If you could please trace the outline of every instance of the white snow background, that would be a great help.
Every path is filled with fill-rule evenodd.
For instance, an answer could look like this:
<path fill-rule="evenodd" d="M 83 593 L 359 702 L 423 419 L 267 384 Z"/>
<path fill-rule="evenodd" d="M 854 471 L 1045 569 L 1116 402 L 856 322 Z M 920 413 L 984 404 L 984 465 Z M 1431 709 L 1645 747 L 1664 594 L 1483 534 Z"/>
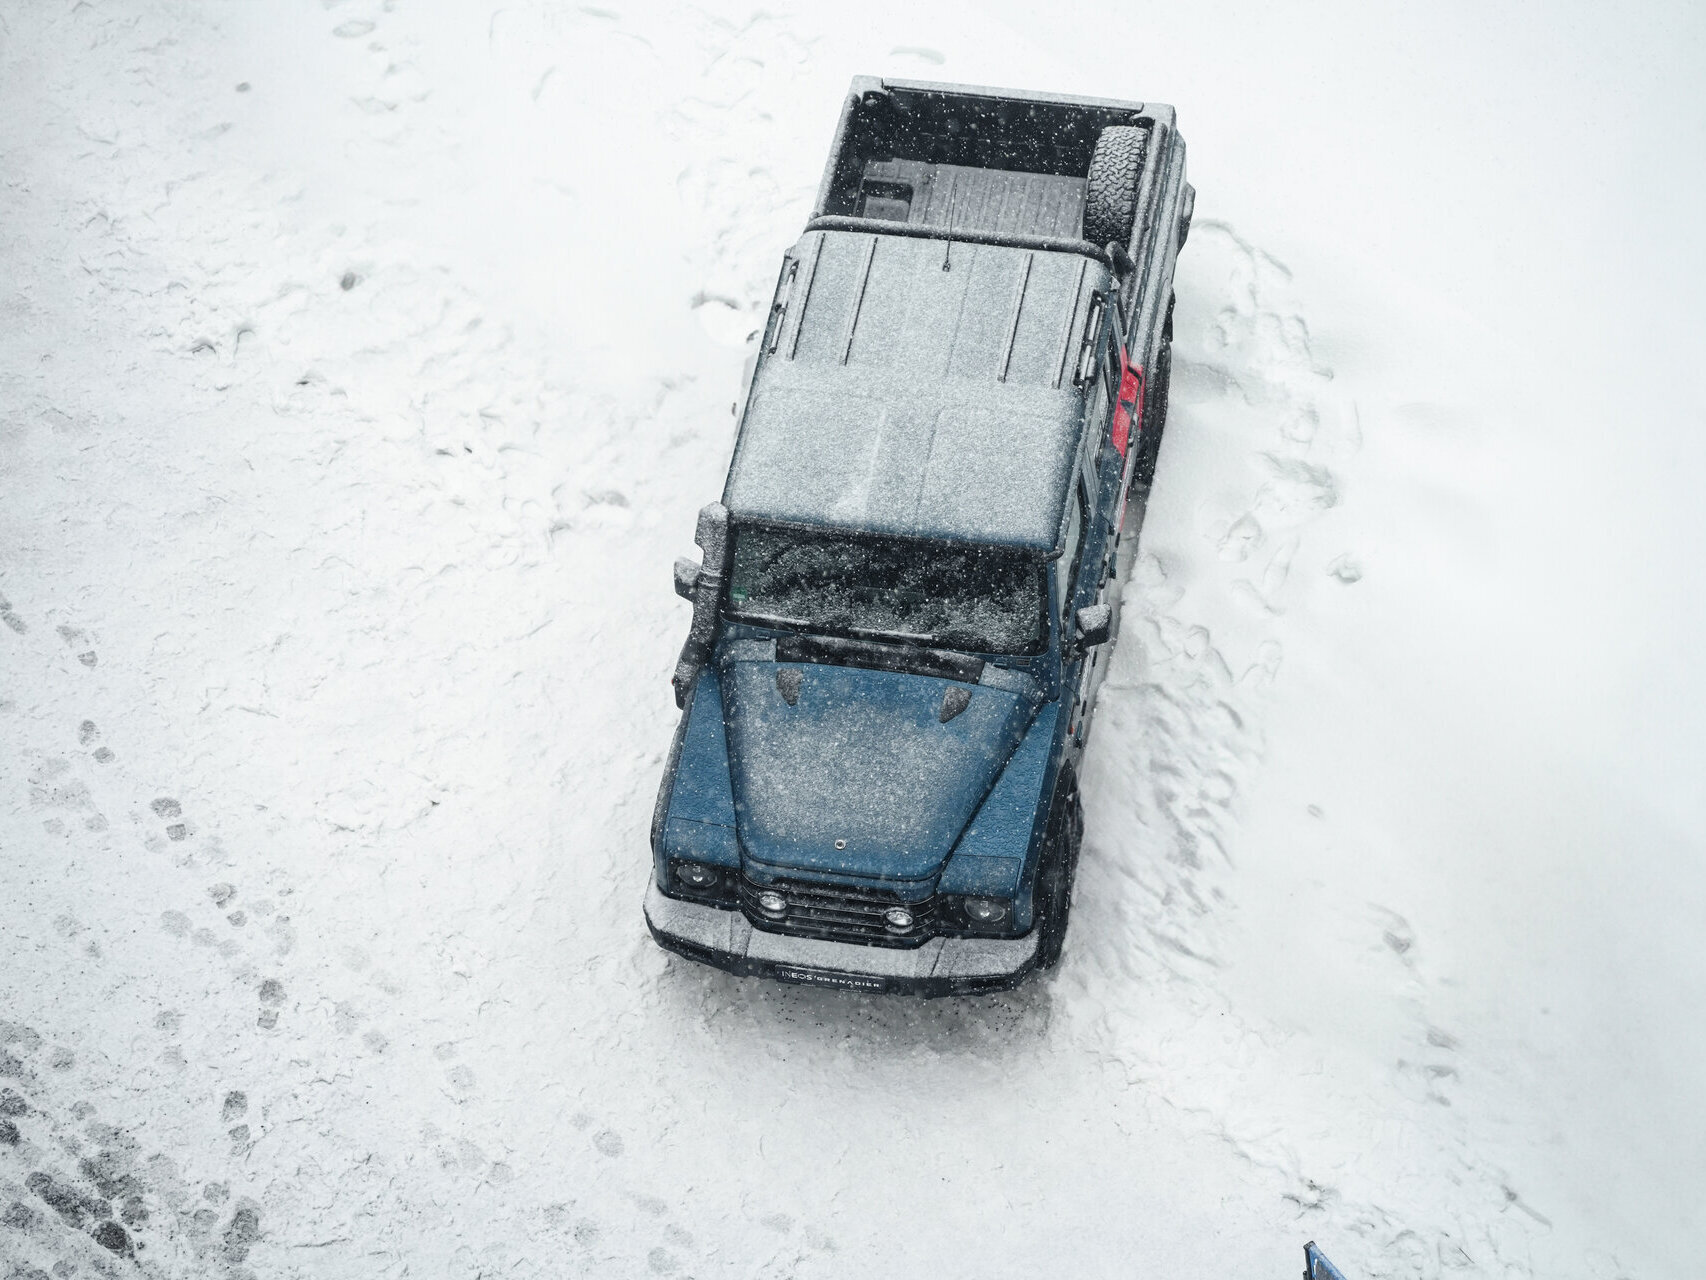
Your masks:
<path fill-rule="evenodd" d="M 4 0 L 0 20 L 0 1126 L 0 1277 L 1294 1276 L 1311 1236 L 1353 1277 L 1697 1277 L 1706 1230 L 1705 538 L 1706 9 L 1683 4 L 858 4 L 746 7 L 365 0 Z M 1174 102 L 1200 197 L 1179 276 L 1173 413 L 1086 780 L 1087 841 L 1061 970 L 1009 996 L 924 1003 L 743 982 L 661 953 L 641 919 L 649 812 L 675 714 L 667 679 L 688 620 L 668 571 L 726 468 L 742 349 L 810 204 L 847 79 L 860 71 Z"/>

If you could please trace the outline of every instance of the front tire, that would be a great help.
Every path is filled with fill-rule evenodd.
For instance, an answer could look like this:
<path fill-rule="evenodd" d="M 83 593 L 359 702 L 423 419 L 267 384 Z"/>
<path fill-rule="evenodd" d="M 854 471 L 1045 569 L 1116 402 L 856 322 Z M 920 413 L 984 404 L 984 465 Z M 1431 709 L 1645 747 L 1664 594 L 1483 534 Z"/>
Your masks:
<path fill-rule="evenodd" d="M 1036 967 L 1043 969 L 1054 967 L 1061 958 L 1070 914 L 1071 894 L 1083 831 L 1082 811 L 1074 776 L 1067 771 L 1057 785 L 1055 802 L 1052 806 L 1035 891 L 1036 916 L 1039 935 Z"/>

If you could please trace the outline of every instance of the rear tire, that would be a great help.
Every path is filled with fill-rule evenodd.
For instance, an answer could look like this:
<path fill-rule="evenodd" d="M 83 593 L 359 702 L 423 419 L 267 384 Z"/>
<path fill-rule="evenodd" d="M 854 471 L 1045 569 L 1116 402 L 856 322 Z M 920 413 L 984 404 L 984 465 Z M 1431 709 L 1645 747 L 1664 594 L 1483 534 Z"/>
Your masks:
<path fill-rule="evenodd" d="M 1126 247 L 1131 236 L 1136 205 L 1138 181 L 1146 158 L 1149 134 L 1147 129 L 1131 126 L 1110 126 L 1103 129 L 1092 154 L 1087 176 L 1086 199 L 1082 225 L 1084 239 L 1100 249 L 1112 242 Z"/>
<path fill-rule="evenodd" d="M 1083 829 L 1082 812 L 1074 776 L 1066 772 L 1057 784 L 1056 799 L 1052 807 L 1035 890 L 1036 926 L 1039 932 L 1037 967 L 1042 969 L 1054 967 L 1061 958 L 1069 919 L 1072 889 Z"/>
<path fill-rule="evenodd" d="M 1134 483 L 1147 487 L 1152 483 L 1157 463 L 1162 434 L 1165 428 L 1170 392 L 1171 354 L 1173 333 L 1172 314 L 1175 299 L 1170 296 L 1162 331 L 1162 341 L 1148 395 L 1145 402 L 1138 457 L 1134 471 Z"/>

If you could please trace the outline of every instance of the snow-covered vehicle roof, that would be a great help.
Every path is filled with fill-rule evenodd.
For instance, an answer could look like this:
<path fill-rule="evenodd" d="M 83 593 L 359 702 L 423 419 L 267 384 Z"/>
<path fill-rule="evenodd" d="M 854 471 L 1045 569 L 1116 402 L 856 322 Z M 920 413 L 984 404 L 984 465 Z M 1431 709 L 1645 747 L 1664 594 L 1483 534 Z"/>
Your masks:
<path fill-rule="evenodd" d="M 1109 268 L 1088 256 L 1013 246 L 839 230 L 809 231 L 790 251 L 760 351 L 723 500 L 734 517 L 1030 547 L 1046 553 L 1054 550 L 1083 418 L 1083 393 L 1073 379 L 1092 294 L 1109 286 Z"/>

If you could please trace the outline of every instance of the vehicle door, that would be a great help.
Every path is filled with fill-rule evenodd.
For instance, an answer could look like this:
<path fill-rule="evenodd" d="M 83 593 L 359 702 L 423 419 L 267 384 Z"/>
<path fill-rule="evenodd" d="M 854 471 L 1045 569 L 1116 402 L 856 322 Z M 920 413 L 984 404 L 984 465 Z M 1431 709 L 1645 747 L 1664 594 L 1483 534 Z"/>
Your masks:
<path fill-rule="evenodd" d="M 1062 555 L 1063 567 L 1071 556 L 1072 592 L 1061 608 L 1063 646 L 1076 642 L 1075 616 L 1078 609 L 1098 603 L 1108 604 L 1117 623 L 1119 582 L 1114 577 L 1115 555 L 1136 453 L 1134 413 L 1140 411 L 1142 378 L 1126 357 L 1125 329 L 1115 293 L 1092 313 L 1078 375 L 1087 392 L 1087 424 L 1073 492 L 1076 504 L 1067 552 Z M 1072 663 L 1066 674 L 1074 697 L 1070 728 L 1075 743 L 1082 744 L 1094 701 L 1105 674 L 1112 640 L 1071 654 Z"/>
<path fill-rule="evenodd" d="M 1082 652 L 1076 647 L 1075 620 L 1078 609 L 1096 601 L 1101 583 L 1100 560 L 1094 546 L 1093 512 L 1086 478 L 1082 471 L 1075 477 L 1068 500 L 1066 547 L 1056 566 L 1056 601 L 1064 679 L 1063 700 L 1070 699 L 1069 736 L 1075 745 L 1082 743 L 1090 702 L 1097 679 L 1101 645 Z"/>
<path fill-rule="evenodd" d="M 1116 555 L 1135 455 L 1133 411 L 1141 399 L 1141 377 L 1125 358 L 1125 328 L 1116 306 L 1110 305 L 1108 319 L 1098 344 L 1084 454 L 1081 458 L 1084 542 L 1077 578 L 1077 608 L 1099 603 L 1110 605 L 1116 633 L 1119 609 Z M 1111 640 L 1085 650 L 1081 658 L 1074 729 L 1081 741 L 1113 649 Z"/>

